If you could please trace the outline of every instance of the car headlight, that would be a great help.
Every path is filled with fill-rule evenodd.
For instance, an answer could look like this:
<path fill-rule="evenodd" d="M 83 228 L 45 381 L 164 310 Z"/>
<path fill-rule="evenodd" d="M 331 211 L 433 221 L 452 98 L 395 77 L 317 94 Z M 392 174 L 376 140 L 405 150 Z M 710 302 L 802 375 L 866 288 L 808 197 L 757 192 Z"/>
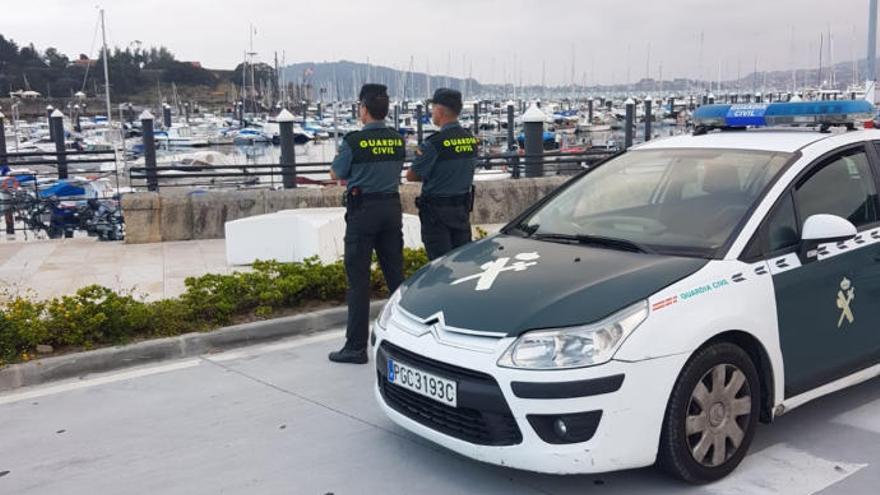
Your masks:
<path fill-rule="evenodd" d="M 528 332 L 519 337 L 502 356 L 497 363 L 502 367 L 539 370 L 576 368 L 605 363 L 611 359 L 624 340 L 646 319 L 649 313 L 647 301 L 641 301 L 597 323 L 581 326 Z"/>
<path fill-rule="evenodd" d="M 387 324 L 395 313 L 402 297 L 403 290 L 403 286 L 401 286 L 393 293 L 383 308 L 377 321 L 377 325 L 384 329 L 387 328 Z"/>

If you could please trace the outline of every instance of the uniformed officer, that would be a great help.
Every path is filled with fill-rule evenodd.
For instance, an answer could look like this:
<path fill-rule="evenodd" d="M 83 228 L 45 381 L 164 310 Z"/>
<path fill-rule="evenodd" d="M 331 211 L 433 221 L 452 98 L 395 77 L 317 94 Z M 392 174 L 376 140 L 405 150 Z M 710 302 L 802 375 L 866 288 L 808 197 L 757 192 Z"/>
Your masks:
<path fill-rule="evenodd" d="M 421 222 L 421 234 L 429 259 L 433 260 L 462 245 L 471 241 L 470 213 L 473 199 L 472 194 L 474 172 L 477 160 L 478 143 L 476 138 L 457 121 L 463 106 L 461 93 L 455 90 L 442 88 L 436 91 L 432 99 L 432 120 L 441 130 L 429 137 L 420 147 L 411 168 L 407 173 L 408 181 L 422 181 L 422 194 L 416 201 Z"/>
<path fill-rule="evenodd" d="M 347 180 L 346 203 L 346 225 L 344 261 L 348 283 L 348 314 L 346 342 L 343 348 L 329 355 L 330 361 L 362 364 L 367 362 L 367 349 L 370 301 L 372 252 L 374 248 L 388 288 L 394 292 L 403 281 L 403 252 L 402 213 L 399 191 L 400 178 L 405 155 L 404 141 L 399 133 L 384 126 L 390 103 L 386 86 L 377 84 L 364 84 L 359 95 L 359 115 L 364 127 L 360 131 L 349 133 L 343 138 L 338 154 L 331 167 L 331 178 Z"/>

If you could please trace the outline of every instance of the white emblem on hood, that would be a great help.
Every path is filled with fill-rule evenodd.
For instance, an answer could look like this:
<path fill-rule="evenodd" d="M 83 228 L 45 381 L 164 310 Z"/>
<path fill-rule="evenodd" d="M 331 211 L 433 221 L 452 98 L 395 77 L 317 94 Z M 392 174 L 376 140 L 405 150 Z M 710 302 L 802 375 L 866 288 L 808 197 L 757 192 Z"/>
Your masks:
<path fill-rule="evenodd" d="M 842 312 L 838 324 L 838 328 L 841 328 L 845 318 L 851 325 L 854 321 L 854 315 L 851 308 L 851 304 L 855 297 L 855 289 L 849 279 L 844 278 L 841 282 L 836 301 L 837 306 Z"/>
<path fill-rule="evenodd" d="M 486 263 L 481 266 L 483 272 L 458 279 L 453 281 L 451 285 L 457 285 L 472 280 L 477 280 L 475 291 L 484 291 L 490 289 L 501 272 L 512 271 L 523 271 L 536 264 L 540 256 L 536 251 L 529 253 L 521 253 L 514 256 L 515 262 L 509 265 L 507 264 L 512 258 L 506 257 L 497 259 Z"/>

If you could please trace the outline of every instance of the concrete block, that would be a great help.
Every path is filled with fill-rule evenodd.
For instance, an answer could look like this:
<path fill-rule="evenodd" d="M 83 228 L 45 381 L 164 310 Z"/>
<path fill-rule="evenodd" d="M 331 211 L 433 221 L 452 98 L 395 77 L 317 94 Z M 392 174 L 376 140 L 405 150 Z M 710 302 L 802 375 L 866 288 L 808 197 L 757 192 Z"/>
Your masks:
<path fill-rule="evenodd" d="M 247 265 L 259 260 L 274 260 L 284 262 L 298 262 L 316 256 L 324 263 L 331 263 L 341 258 L 344 252 L 345 208 L 304 208 L 289 210 L 235 220 L 225 223 L 226 260 L 229 265 Z M 404 214 L 403 221 L 404 245 L 411 248 L 421 247 L 420 221 L 414 215 Z"/>
<path fill-rule="evenodd" d="M 161 212 L 160 217 L 162 241 L 170 241 L 189 240 L 193 238 L 193 220 L 192 205 L 189 194 L 183 193 L 164 193 L 160 196 L 161 202 L 160 201 Z"/>
<path fill-rule="evenodd" d="M 192 239 L 207 239 L 222 238 L 224 234 L 224 226 L 227 221 L 266 213 L 266 190 L 247 190 L 245 191 L 215 191 L 190 195 L 193 215 L 192 220 L 193 227 L 192 232 Z"/>
<path fill-rule="evenodd" d="M 122 195 L 121 204 L 126 226 L 126 243 L 145 243 L 158 242 L 162 241 L 161 230 L 161 209 L 159 193 L 153 192 L 143 192 Z"/>
<path fill-rule="evenodd" d="M 225 222 L 257 215 L 292 209 L 341 207 L 344 188 L 339 186 L 319 188 L 302 187 L 288 190 L 270 190 L 260 189 L 233 191 L 201 191 L 185 193 L 175 190 L 159 193 L 133 193 L 122 198 L 126 217 L 127 243 L 224 238 Z M 566 181 L 567 177 L 545 177 L 514 180 L 480 181 L 476 183 L 475 207 L 472 217 L 473 224 L 492 224 L 505 223 Z M 418 215 L 414 199 L 421 194 L 421 185 L 417 183 L 405 183 L 400 188 L 403 213 Z"/>

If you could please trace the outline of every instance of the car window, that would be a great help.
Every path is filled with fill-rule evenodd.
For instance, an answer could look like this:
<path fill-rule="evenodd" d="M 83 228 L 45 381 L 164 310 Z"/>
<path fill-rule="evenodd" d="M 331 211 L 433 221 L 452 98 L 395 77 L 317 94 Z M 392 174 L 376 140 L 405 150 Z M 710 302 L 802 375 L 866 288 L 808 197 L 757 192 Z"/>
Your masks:
<path fill-rule="evenodd" d="M 878 221 L 878 199 L 874 179 L 871 173 L 867 154 L 860 148 L 827 161 L 802 181 L 795 192 L 801 222 L 815 214 L 833 214 L 847 219 L 857 227 L 862 227 Z"/>
<path fill-rule="evenodd" d="M 793 248 L 799 244 L 799 232 L 797 219 L 791 194 L 787 194 L 781 199 L 772 215 L 768 218 L 766 230 L 765 253 L 773 253 Z"/>
<path fill-rule="evenodd" d="M 525 218 L 516 228 L 529 235 L 586 236 L 609 238 L 640 244 L 662 253 L 715 257 L 729 239 L 761 193 L 789 160 L 791 154 L 760 151 L 718 149 L 665 149 L 631 151 L 604 164 L 575 182 Z"/>

